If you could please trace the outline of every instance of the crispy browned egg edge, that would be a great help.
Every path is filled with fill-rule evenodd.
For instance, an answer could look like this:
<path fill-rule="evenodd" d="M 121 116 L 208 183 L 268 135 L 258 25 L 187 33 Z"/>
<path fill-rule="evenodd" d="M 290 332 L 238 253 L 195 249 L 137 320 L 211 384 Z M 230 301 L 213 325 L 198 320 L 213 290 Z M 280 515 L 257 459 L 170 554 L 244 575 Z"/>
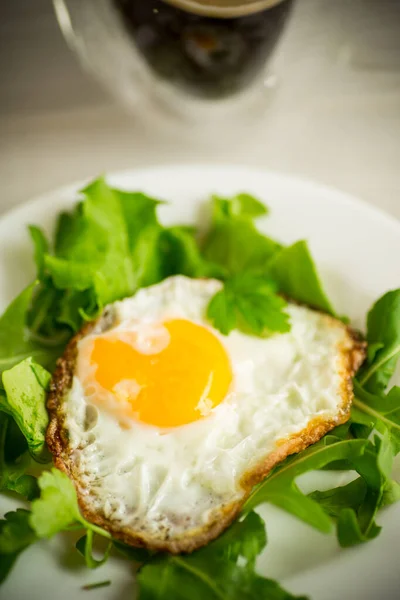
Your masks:
<path fill-rule="evenodd" d="M 161 537 L 151 537 L 128 527 L 121 527 L 93 509 L 88 498 L 88 490 L 75 474 L 63 409 L 64 399 L 72 384 L 77 355 L 77 343 L 91 333 L 100 333 L 112 328 L 114 321 L 113 308 L 108 308 L 96 321 L 86 324 L 71 340 L 67 346 L 63 355 L 58 361 L 50 386 L 47 404 L 50 421 L 47 431 L 46 440 L 54 459 L 55 466 L 66 474 L 74 482 L 80 508 L 85 519 L 105 529 L 115 538 L 129 545 L 157 551 L 166 551 L 173 554 L 192 552 L 218 537 L 236 518 L 254 486 L 262 481 L 272 469 L 290 455 L 297 453 L 320 440 L 323 436 L 335 427 L 346 422 L 349 418 L 353 395 L 352 379 L 364 360 L 366 353 L 366 343 L 361 339 L 359 334 L 333 317 L 323 315 L 333 327 L 341 326 L 345 334 L 344 341 L 339 348 L 342 403 L 335 418 L 327 420 L 317 418 L 311 421 L 306 428 L 298 433 L 278 441 L 274 452 L 270 453 L 260 461 L 258 465 L 247 472 L 240 482 L 244 493 L 241 499 L 214 511 L 211 515 L 208 523 L 203 528 L 193 529 L 178 537 L 172 538 L 167 532 Z"/>

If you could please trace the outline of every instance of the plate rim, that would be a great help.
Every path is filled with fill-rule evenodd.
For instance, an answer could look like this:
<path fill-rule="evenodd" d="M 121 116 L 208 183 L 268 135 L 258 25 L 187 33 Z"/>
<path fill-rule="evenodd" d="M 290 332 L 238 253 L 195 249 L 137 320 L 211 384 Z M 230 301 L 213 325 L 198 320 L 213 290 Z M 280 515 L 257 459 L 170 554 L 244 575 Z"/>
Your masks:
<path fill-rule="evenodd" d="M 46 192 L 37 194 L 11 208 L 0 215 L 0 227 L 4 221 L 15 218 L 26 209 L 45 202 L 56 196 L 65 195 L 69 193 L 76 194 L 80 188 L 99 176 L 103 176 L 107 179 L 112 178 L 124 178 L 128 176 L 148 176 L 153 173 L 160 175 L 168 174 L 175 171 L 199 171 L 204 170 L 215 173 L 222 171 L 262 176 L 281 183 L 312 189 L 316 192 L 321 191 L 321 202 L 331 202 L 328 196 L 335 195 L 335 201 L 345 206 L 350 206 L 368 213 L 379 220 L 387 226 L 396 229 L 400 232 L 400 220 L 382 208 L 358 196 L 331 185 L 314 180 L 310 178 L 291 174 L 284 171 L 280 171 L 242 164 L 231 164 L 227 163 L 213 164 L 201 163 L 173 163 L 166 165 L 157 165 L 113 171 L 104 171 L 98 176 L 94 175 L 83 178 L 70 183 L 53 188 Z M 72 203 L 77 198 L 71 198 Z"/>
<path fill-rule="evenodd" d="M 255 175 L 276 186 L 300 188 L 304 191 L 310 190 L 314 195 L 321 194 L 321 203 L 331 207 L 334 202 L 340 209 L 353 208 L 368 219 L 373 219 L 378 223 L 378 227 L 390 228 L 395 234 L 399 235 L 399 246 L 400 244 L 400 220 L 381 208 L 371 204 L 363 199 L 332 186 L 313 180 L 288 173 L 240 164 L 181 163 L 164 165 L 158 165 L 112 171 L 104 174 L 105 178 L 118 179 L 155 176 L 160 177 L 170 177 L 175 173 L 206 172 L 212 174 L 223 174 L 234 173 L 250 180 Z M 8 220 L 14 220 L 19 221 L 19 227 L 28 223 L 23 213 L 28 207 L 31 211 L 36 206 L 51 202 L 52 198 L 68 197 L 67 201 L 73 205 L 77 200 L 76 195 L 80 188 L 92 180 L 94 176 L 81 179 L 71 183 L 54 188 L 49 191 L 34 196 L 12 208 L 0 215 L 0 228 L 5 227 Z M 330 558 L 326 566 L 331 570 L 335 566 L 341 569 L 340 563 L 344 560 L 344 555 Z M 302 573 L 279 580 L 285 585 L 307 574 Z M 51 211 L 55 215 L 59 212 L 59 207 Z M 316 572 L 320 570 L 322 566 L 318 566 L 311 571 Z M 7 260 L 5 256 L 2 260 Z"/>

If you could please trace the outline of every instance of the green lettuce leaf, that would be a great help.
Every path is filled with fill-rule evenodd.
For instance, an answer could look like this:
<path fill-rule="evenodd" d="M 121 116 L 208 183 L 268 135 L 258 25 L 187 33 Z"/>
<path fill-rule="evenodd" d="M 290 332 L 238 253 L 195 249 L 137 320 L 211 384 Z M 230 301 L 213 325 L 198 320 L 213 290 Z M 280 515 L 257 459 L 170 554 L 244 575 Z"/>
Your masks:
<path fill-rule="evenodd" d="M 269 211 L 268 207 L 255 197 L 247 193 L 240 193 L 230 198 L 226 198 L 216 195 L 212 195 L 212 209 L 214 222 L 226 218 L 234 218 L 236 217 L 253 220 L 259 217 L 267 215 Z"/>
<path fill-rule="evenodd" d="M 34 245 L 34 257 L 37 268 L 37 276 L 39 280 L 43 279 L 45 271 L 45 256 L 49 251 L 49 243 L 44 233 L 39 227 L 35 226 L 29 226 L 29 232 Z"/>
<path fill-rule="evenodd" d="M 259 336 L 264 336 L 274 332 L 286 333 L 290 330 L 289 316 L 285 311 L 287 304 L 285 300 L 276 294 L 277 288 L 273 281 L 248 274 L 233 277 L 226 281 L 223 289 L 212 298 L 207 310 L 207 316 L 213 326 L 225 335 L 229 334 L 231 330 L 238 329 L 247 333 Z"/>
<path fill-rule="evenodd" d="M 85 320 L 94 319 L 106 304 L 132 294 L 140 287 L 156 283 L 165 277 L 161 237 L 164 231 L 157 218 L 156 209 L 160 202 L 140 193 L 130 193 L 111 189 L 101 177 L 82 190 L 84 198 L 70 213 L 62 213 L 59 217 L 55 236 L 54 255 L 49 252 L 49 244 L 45 245 L 38 230 L 31 229 L 34 241 L 41 286 L 35 296 L 30 318 L 32 329 L 43 336 L 52 338 L 67 328 L 76 332 Z"/>
<path fill-rule="evenodd" d="M 162 259 L 160 247 L 161 243 L 160 239 L 164 227 L 159 223 L 156 211 L 158 206 L 164 202 L 138 192 L 125 192 L 113 189 L 113 191 L 120 203 L 127 233 L 134 280 L 134 289 L 151 285 L 157 283 L 163 278 L 162 265 Z"/>
<path fill-rule="evenodd" d="M 38 493 L 38 487 L 36 478 L 26 472 L 29 468 L 31 464 L 31 458 L 27 451 L 28 447 L 25 439 L 15 422 L 10 416 L 3 412 L 0 412 L 0 492 L 5 490 L 14 492 L 30 500 L 36 497 Z M 6 401 L 0 393 L 0 411 L 1 409 L 1 403 Z"/>
<path fill-rule="evenodd" d="M 305 241 L 299 241 L 289 247 L 283 249 L 273 257 L 269 265 L 269 272 L 271 277 L 277 281 L 280 291 L 292 299 L 333 315 L 334 310 L 323 289 L 315 264 Z"/>
<path fill-rule="evenodd" d="M 250 221 L 237 218 L 238 219 L 226 219 L 216 224 L 208 234 L 203 244 L 203 253 L 206 260 L 219 266 L 225 278 L 237 274 L 251 272 L 262 276 L 267 270 L 268 263 L 274 254 L 282 247 L 271 239 L 261 234 L 256 228 L 254 224 Z"/>
<path fill-rule="evenodd" d="M 4 373 L 2 377 L 6 396 L 1 402 L 0 409 L 6 412 L 14 418 L 19 428 L 24 435 L 33 458 L 39 462 L 48 462 L 50 456 L 47 450 L 45 438 L 48 422 L 48 416 L 46 408 L 46 393 L 51 377 L 45 369 L 28 358 Z"/>
<path fill-rule="evenodd" d="M 197 239 L 196 230 L 190 227 L 178 226 L 173 226 L 165 229 L 162 233 L 160 240 L 160 248 L 162 259 L 162 271 L 163 277 L 167 277 L 180 274 L 189 277 L 197 278 L 206 277 L 213 277 L 218 278 L 223 276 L 224 271 L 218 266 L 205 259 L 201 254 Z"/>
<path fill-rule="evenodd" d="M 59 225 L 56 237 L 56 257 L 46 256 L 46 267 L 54 282 L 56 287 L 63 289 L 73 289 L 82 291 L 93 286 L 96 292 L 99 304 L 103 305 L 133 293 L 135 287 L 135 283 L 127 230 L 124 214 L 118 197 L 103 179 L 98 179 L 81 191 L 85 199 L 79 206 L 77 211 L 68 217 L 64 216 Z"/>
<path fill-rule="evenodd" d="M 240 194 L 228 200 L 217 196 L 212 197 L 212 225 L 202 244 L 202 252 L 207 261 L 219 267 L 222 279 L 233 275 L 246 273 L 250 271 L 255 274 L 264 275 L 269 261 L 276 252 L 281 249 L 281 245 L 259 232 L 254 223 L 254 219 L 267 213 L 267 208 L 259 201 L 247 194 Z"/>
<path fill-rule="evenodd" d="M 27 328 L 27 315 L 36 283 L 33 283 L 24 290 L 9 306 L 0 318 L 0 376 L 3 371 L 11 368 L 18 363 L 29 357 L 44 365 L 52 364 L 57 356 L 57 348 L 48 347 L 35 341 L 31 336 Z"/>

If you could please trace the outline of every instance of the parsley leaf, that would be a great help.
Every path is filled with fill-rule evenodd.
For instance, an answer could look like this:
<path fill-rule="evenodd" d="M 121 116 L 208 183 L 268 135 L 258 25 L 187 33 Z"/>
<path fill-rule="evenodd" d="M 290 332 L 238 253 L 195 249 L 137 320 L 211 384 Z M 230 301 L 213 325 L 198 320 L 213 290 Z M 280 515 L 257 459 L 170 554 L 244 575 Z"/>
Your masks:
<path fill-rule="evenodd" d="M 32 503 L 32 511 L 30 519 L 30 523 L 39 538 L 49 538 L 76 522 L 80 522 L 81 518 L 74 486 L 67 476 L 57 469 L 53 468 L 50 472 L 44 472 L 39 479 L 39 486 L 41 490 L 41 496 Z"/>
<path fill-rule="evenodd" d="M 109 539 L 112 537 L 106 531 L 89 522 L 84 519 L 79 510 L 75 487 L 71 480 L 63 473 L 57 469 L 53 468 L 48 472 L 43 472 L 38 482 L 41 490 L 41 496 L 32 502 L 32 510 L 30 520 L 30 524 L 33 529 L 39 538 L 49 538 L 60 531 L 64 530 L 77 523 L 89 530 Z"/>
<path fill-rule="evenodd" d="M 286 301 L 276 294 L 276 286 L 273 281 L 248 274 L 236 276 L 226 281 L 223 289 L 212 298 L 207 310 L 207 317 L 215 327 L 225 335 L 229 334 L 231 330 L 236 329 L 255 335 L 262 336 L 272 332 L 284 333 L 290 331 L 289 316 L 284 310 L 287 305 Z"/>
<path fill-rule="evenodd" d="M 39 462 L 48 462 L 50 456 L 47 450 L 45 439 L 46 430 L 48 425 L 48 414 L 45 406 L 47 389 L 51 376 L 45 369 L 28 358 L 7 371 L 4 371 L 2 376 L 6 397 L 1 401 L 0 409 L 6 412 L 14 418 L 21 431 L 24 435 L 33 458 Z"/>

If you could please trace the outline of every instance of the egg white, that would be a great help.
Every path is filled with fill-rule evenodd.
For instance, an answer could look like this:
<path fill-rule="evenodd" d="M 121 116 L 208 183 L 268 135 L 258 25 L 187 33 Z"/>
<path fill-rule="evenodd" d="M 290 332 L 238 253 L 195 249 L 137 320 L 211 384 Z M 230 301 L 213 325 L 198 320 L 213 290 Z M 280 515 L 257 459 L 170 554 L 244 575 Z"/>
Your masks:
<path fill-rule="evenodd" d="M 128 527 L 151 536 L 180 537 L 187 531 L 206 525 L 213 511 L 243 498 L 242 478 L 277 448 L 278 441 L 302 431 L 314 418 L 339 419 L 343 408 L 340 346 L 347 343 L 346 330 L 341 324 L 305 307 L 289 304 L 288 309 L 292 326 L 290 333 L 274 335 L 264 340 L 235 331 L 226 337 L 213 330 L 226 349 L 231 361 L 234 377 L 230 393 L 208 416 L 188 425 L 164 430 L 133 421 L 129 429 L 122 428 L 115 416 L 90 404 L 76 375 L 65 399 L 65 426 L 69 433 L 69 449 L 74 467 L 74 476 L 85 491 L 87 504 L 106 518 L 121 527 Z M 205 318 L 206 308 L 211 298 L 221 287 L 221 283 L 214 280 L 194 280 L 179 276 L 138 292 L 135 296 L 114 305 L 116 321 L 111 331 L 122 333 L 139 322 L 144 326 L 172 318 L 183 318 L 210 327 Z"/>

